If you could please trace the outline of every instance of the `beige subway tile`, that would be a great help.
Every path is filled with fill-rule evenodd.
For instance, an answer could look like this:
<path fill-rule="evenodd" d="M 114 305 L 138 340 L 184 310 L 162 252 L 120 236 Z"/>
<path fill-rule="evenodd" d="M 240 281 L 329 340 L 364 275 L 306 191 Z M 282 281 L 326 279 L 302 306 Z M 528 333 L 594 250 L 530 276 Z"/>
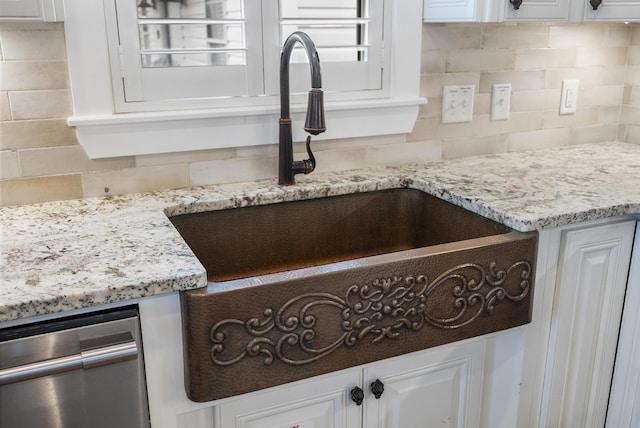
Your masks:
<path fill-rule="evenodd" d="M 19 150 L 18 152 L 21 168 L 22 176 L 38 176 L 90 171 L 120 169 L 134 166 L 134 157 L 111 158 L 90 160 L 80 145 L 70 146 Z"/>
<path fill-rule="evenodd" d="M 556 147 L 565 146 L 568 144 L 569 138 L 569 128 L 559 128 L 557 129 L 547 129 L 524 132 L 511 133 L 507 135 L 507 148 L 509 152 L 516 152 Z"/>
<path fill-rule="evenodd" d="M 635 46 L 640 45 L 640 24 L 636 23 L 632 24 L 632 25 L 630 41 L 630 45 Z"/>
<path fill-rule="evenodd" d="M 490 121 L 489 115 L 475 116 L 472 122 L 449 124 L 442 124 L 440 118 L 418 119 L 411 134 L 407 137 L 409 141 L 447 140 L 471 137 L 480 137 L 507 134 L 513 132 L 531 131 L 542 128 L 542 120 L 545 112 L 512 112 L 508 120 L 494 121 Z"/>
<path fill-rule="evenodd" d="M 548 90 L 525 91 L 512 92 L 511 103 L 511 110 L 515 112 L 540 111 L 558 109 L 560 100 L 560 91 L 553 89 L 546 89 Z"/>
<path fill-rule="evenodd" d="M 474 104 L 473 115 L 475 116 L 486 115 L 490 114 L 491 102 L 491 93 L 477 93 L 474 97 Z"/>
<path fill-rule="evenodd" d="M 313 141 L 311 146 L 314 151 L 333 150 L 342 150 L 358 148 L 367 148 L 382 145 L 401 144 L 406 142 L 406 134 L 391 134 L 389 135 L 370 136 L 364 137 L 337 139 Z M 300 142 L 294 144 L 294 153 L 306 153 L 305 143 Z M 278 150 L 278 145 L 272 145 L 271 155 L 277 156 Z"/>
<path fill-rule="evenodd" d="M 640 45 L 638 46 L 632 46 L 628 48 L 628 54 L 627 65 L 636 66 L 640 66 Z"/>
<path fill-rule="evenodd" d="M 517 72 L 513 71 L 505 72 L 481 72 L 479 92 L 482 93 L 491 93 L 493 84 L 499 84 L 510 83 L 512 86 L 512 91 L 523 91 L 543 89 L 545 88 L 545 73 L 542 69 L 535 71 L 521 71 Z"/>
<path fill-rule="evenodd" d="M 624 104 L 628 104 L 633 106 L 640 107 L 640 87 L 628 87 L 629 91 L 629 96 L 627 102 Z"/>
<path fill-rule="evenodd" d="M 40 30 L 36 29 L 32 30 L 15 30 L 5 29 L 6 27 L 0 27 L 0 40 L 2 44 L 3 54 L 5 60 L 33 60 L 56 59 L 66 59 L 66 52 L 63 27 L 61 26 L 49 27 L 49 29 Z"/>
<path fill-rule="evenodd" d="M 65 89 L 69 87 L 68 83 L 66 61 L 60 60 L 50 60 L 46 61 L 4 61 L 0 62 L 0 90 L 12 91 L 23 90 L 50 89 Z"/>
<path fill-rule="evenodd" d="M 602 68 L 563 68 L 559 69 L 549 69 L 545 71 L 545 89 L 560 89 L 562 85 L 562 80 L 579 80 L 581 87 L 588 86 L 599 86 L 604 84 L 604 76 L 606 71 Z M 624 82 L 624 73 L 619 77 L 623 78 L 621 82 Z"/>
<path fill-rule="evenodd" d="M 430 97 L 428 103 L 420 106 L 419 111 L 418 118 L 440 118 L 442 113 L 442 96 L 438 97 Z"/>
<path fill-rule="evenodd" d="M 620 106 L 622 102 L 624 94 L 624 86 L 599 86 L 597 87 L 580 87 L 578 93 L 578 98 L 577 102 L 579 107 L 592 106 Z"/>
<path fill-rule="evenodd" d="M 82 174 L 81 178 L 84 197 L 88 197 L 114 195 L 127 194 L 151 191 L 157 191 L 189 187 L 189 179 L 188 166 L 184 163 L 174 165 L 166 165 L 120 169 L 109 171 L 88 172 Z"/>
<path fill-rule="evenodd" d="M 429 99 L 433 97 L 442 97 L 443 90 L 443 86 L 474 85 L 476 92 L 478 91 L 480 78 L 480 72 L 471 72 L 469 73 L 454 73 L 432 74 L 421 75 L 420 83 L 420 95 Z"/>
<path fill-rule="evenodd" d="M 482 24 L 423 24 L 422 45 L 422 50 L 441 50 L 466 49 L 480 49 L 482 37 Z"/>
<path fill-rule="evenodd" d="M 226 159 L 236 156 L 236 148 L 227 148 L 223 149 L 195 151 L 180 153 L 155 154 L 135 156 L 135 167 L 142 167 L 166 165 L 181 164 L 187 164 L 191 162 L 205 161 L 217 159 Z"/>
<path fill-rule="evenodd" d="M 3 150 L 0 153 L 0 179 L 16 178 L 20 176 L 20 169 L 17 154 L 15 151 Z"/>
<path fill-rule="evenodd" d="M 437 50 L 429 50 L 427 51 L 423 51 L 421 57 L 421 74 L 444 73 L 446 65 L 445 56 L 445 52 Z"/>
<path fill-rule="evenodd" d="M 539 49 L 516 49 L 515 70 L 524 70 L 528 71 L 537 70 L 543 70 L 555 68 L 564 68 L 575 67 L 578 51 L 576 48 L 543 48 Z"/>
<path fill-rule="evenodd" d="M 619 124 L 618 127 L 617 141 L 623 141 L 624 143 L 626 136 L 625 138 L 626 128 L 625 130 L 626 125 L 622 124 Z"/>
<path fill-rule="evenodd" d="M 409 143 L 375 146 L 367 149 L 367 166 L 385 166 L 404 163 L 420 163 L 441 160 L 442 156 L 442 141 L 422 141 Z"/>
<path fill-rule="evenodd" d="M 425 97 L 428 99 L 442 97 L 442 91 L 444 86 L 474 85 L 477 93 L 480 81 L 480 73 L 444 73 L 442 74 L 423 74 L 420 78 L 420 96 Z"/>
<path fill-rule="evenodd" d="M 578 53 L 576 60 L 576 67 L 606 67 L 626 64 L 627 56 L 627 47 L 581 47 L 577 49 Z"/>
<path fill-rule="evenodd" d="M 629 125 L 640 125 L 640 107 L 633 106 L 627 105 L 623 105 L 621 109 L 620 122 Z"/>
<path fill-rule="evenodd" d="M 607 25 L 560 25 L 558 26 L 551 26 L 549 30 L 549 47 L 554 48 L 587 47 L 596 46 L 600 46 L 607 40 L 609 33 Z"/>
<path fill-rule="evenodd" d="M 264 156 L 269 157 L 278 155 L 278 144 L 263 144 L 265 145 L 251 146 L 245 146 L 236 148 L 236 152 L 232 157 L 259 157 Z M 294 154 L 296 150 L 305 151 L 305 144 L 299 143 L 294 142 Z M 320 142 L 312 138 L 312 147 L 317 148 Z"/>
<path fill-rule="evenodd" d="M 610 124 L 606 125 L 599 125 L 583 127 L 573 128 L 570 131 L 569 144 L 574 145 L 580 144 L 608 142 L 617 140 L 618 130 L 618 124 Z"/>
<path fill-rule="evenodd" d="M 516 59 L 515 51 L 510 49 L 498 49 L 496 50 L 452 50 L 447 53 L 445 67 L 447 72 L 474 72 L 501 71 L 514 70 Z"/>
<path fill-rule="evenodd" d="M 627 69 L 625 84 L 629 86 L 640 86 L 640 66 L 633 66 L 629 65 Z"/>
<path fill-rule="evenodd" d="M 569 128 L 574 127 L 580 127 L 593 125 L 598 123 L 599 113 L 599 108 L 578 108 L 575 114 L 561 115 L 559 113 L 559 105 L 558 108 L 554 110 L 546 111 L 543 113 L 542 124 L 542 129 L 547 129 L 567 127 Z"/>
<path fill-rule="evenodd" d="M 631 125 L 627 125 L 623 128 L 625 129 L 624 137 L 623 141 L 631 143 L 640 144 L 640 126 Z"/>
<path fill-rule="evenodd" d="M 549 28 L 543 26 L 520 24 L 513 26 L 498 24 L 489 24 L 484 29 L 482 40 L 482 49 L 533 48 L 544 48 L 548 47 L 549 39 Z"/>
<path fill-rule="evenodd" d="M 277 175 L 277 156 L 270 157 L 242 158 L 237 158 L 225 160 L 215 160 L 200 162 L 195 162 L 188 165 L 190 184 L 193 186 L 248 181 L 276 177 Z"/>
<path fill-rule="evenodd" d="M 442 159 L 450 159 L 473 156 L 493 154 L 504 153 L 507 151 L 506 135 L 496 135 L 485 137 L 471 137 L 456 139 L 444 140 L 442 146 Z"/>
<path fill-rule="evenodd" d="M 0 121 L 10 121 L 11 119 L 11 111 L 9 102 L 8 93 L 6 92 L 0 92 Z"/>
<path fill-rule="evenodd" d="M 20 205 L 82 198 L 82 188 L 80 178 L 78 174 L 28 178 L 24 178 L 5 180 L 0 180 L 0 206 Z"/>
<path fill-rule="evenodd" d="M 623 23 L 612 23 L 607 25 L 608 29 L 608 36 L 605 44 L 608 46 L 629 46 L 630 42 L 631 33 L 632 27 Z"/>
<path fill-rule="evenodd" d="M 316 152 L 314 154 L 316 158 L 316 171 L 320 173 L 342 171 L 365 168 L 367 165 L 367 150 L 364 146 L 359 148 L 335 150 L 328 150 Z"/>
<path fill-rule="evenodd" d="M 629 104 L 631 103 L 631 99 L 633 87 L 627 86 L 625 86 L 624 89 L 622 101 L 622 104 Z"/>
<path fill-rule="evenodd" d="M 612 66 L 603 67 L 604 72 L 603 75 L 603 80 L 602 84 L 606 86 L 609 85 L 618 85 L 625 84 L 626 79 L 627 67 L 622 65 L 618 66 L 610 65 Z"/>
<path fill-rule="evenodd" d="M 10 92 L 9 97 L 14 120 L 54 118 L 65 118 L 70 116 L 73 110 L 72 106 L 70 89 L 60 89 L 58 90 L 46 90 L 24 91 Z"/>
<path fill-rule="evenodd" d="M 599 106 L 595 107 L 597 111 L 597 121 L 591 125 L 602 124 L 618 124 L 620 121 L 620 108 L 619 104 L 614 106 Z"/>
<path fill-rule="evenodd" d="M 0 122 L 0 149 L 4 150 L 9 149 L 13 150 L 50 147 L 69 146 L 78 144 L 74 127 L 68 127 L 66 119 L 44 119 L 42 120 L 27 120 L 7 122 Z"/>

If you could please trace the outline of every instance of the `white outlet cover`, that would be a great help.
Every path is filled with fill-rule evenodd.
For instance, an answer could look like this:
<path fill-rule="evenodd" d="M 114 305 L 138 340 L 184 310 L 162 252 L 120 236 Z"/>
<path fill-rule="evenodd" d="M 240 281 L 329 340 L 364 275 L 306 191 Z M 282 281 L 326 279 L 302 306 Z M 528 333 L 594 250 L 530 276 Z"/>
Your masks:
<path fill-rule="evenodd" d="M 492 121 L 501 120 L 505 120 L 509 118 L 510 112 L 511 84 L 496 84 L 492 86 L 491 113 L 490 111 Z"/>
<path fill-rule="evenodd" d="M 442 123 L 450 123 L 471 122 L 473 118 L 473 109 L 475 86 L 473 85 L 464 85 L 460 86 L 444 86 L 443 90 Z"/>
<path fill-rule="evenodd" d="M 560 115 L 572 114 L 576 113 L 577 105 L 577 100 L 579 85 L 579 80 L 563 80 L 562 84 L 560 106 Z"/>

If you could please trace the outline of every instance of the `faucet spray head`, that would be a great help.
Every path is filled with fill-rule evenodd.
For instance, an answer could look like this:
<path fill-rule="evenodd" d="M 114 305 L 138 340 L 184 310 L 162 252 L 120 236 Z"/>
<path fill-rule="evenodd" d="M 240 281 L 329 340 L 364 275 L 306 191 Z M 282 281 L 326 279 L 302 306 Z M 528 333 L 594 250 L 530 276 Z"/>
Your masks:
<path fill-rule="evenodd" d="M 308 100 L 307 113 L 304 127 L 305 131 L 313 135 L 317 135 L 326 131 L 323 101 L 323 91 L 319 88 L 313 88 L 309 91 Z"/>

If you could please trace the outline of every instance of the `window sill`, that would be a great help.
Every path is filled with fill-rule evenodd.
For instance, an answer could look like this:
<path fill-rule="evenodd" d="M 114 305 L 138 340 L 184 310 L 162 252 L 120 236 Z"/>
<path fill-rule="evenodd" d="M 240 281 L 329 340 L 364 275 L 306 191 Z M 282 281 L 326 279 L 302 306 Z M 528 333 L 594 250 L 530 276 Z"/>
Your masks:
<path fill-rule="evenodd" d="M 118 114 L 112 115 L 79 115 L 69 118 L 68 124 L 77 128 L 78 139 L 91 159 L 236 147 L 278 144 L 278 127 L 279 105 L 238 108 Z M 407 133 L 412 131 L 420 105 L 427 102 L 423 97 L 396 97 L 395 98 L 327 103 L 325 107 L 327 131 L 313 139 L 322 140 Z M 303 141 L 306 137 L 303 127 L 306 104 L 292 105 L 293 133 L 294 141 Z"/>

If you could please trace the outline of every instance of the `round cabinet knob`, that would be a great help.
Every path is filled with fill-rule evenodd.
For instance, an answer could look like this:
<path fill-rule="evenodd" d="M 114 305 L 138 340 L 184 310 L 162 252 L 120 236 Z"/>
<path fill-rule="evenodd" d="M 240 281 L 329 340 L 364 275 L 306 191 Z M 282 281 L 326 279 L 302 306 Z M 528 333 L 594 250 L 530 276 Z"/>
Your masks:
<path fill-rule="evenodd" d="M 362 404 L 364 397 L 364 392 L 361 388 L 356 386 L 350 392 L 352 401 L 357 405 L 359 406 Z"/>
<path fill-rule="evenodd" d="M 384 391 L 384 384 L 378 379 L 376 379 L 376 381 L 372 383 L 371 382 L 370 388 L 371 386 L 371 391 L 377 400 L 378 399 L 379 399 L 382 395 Z"/>

